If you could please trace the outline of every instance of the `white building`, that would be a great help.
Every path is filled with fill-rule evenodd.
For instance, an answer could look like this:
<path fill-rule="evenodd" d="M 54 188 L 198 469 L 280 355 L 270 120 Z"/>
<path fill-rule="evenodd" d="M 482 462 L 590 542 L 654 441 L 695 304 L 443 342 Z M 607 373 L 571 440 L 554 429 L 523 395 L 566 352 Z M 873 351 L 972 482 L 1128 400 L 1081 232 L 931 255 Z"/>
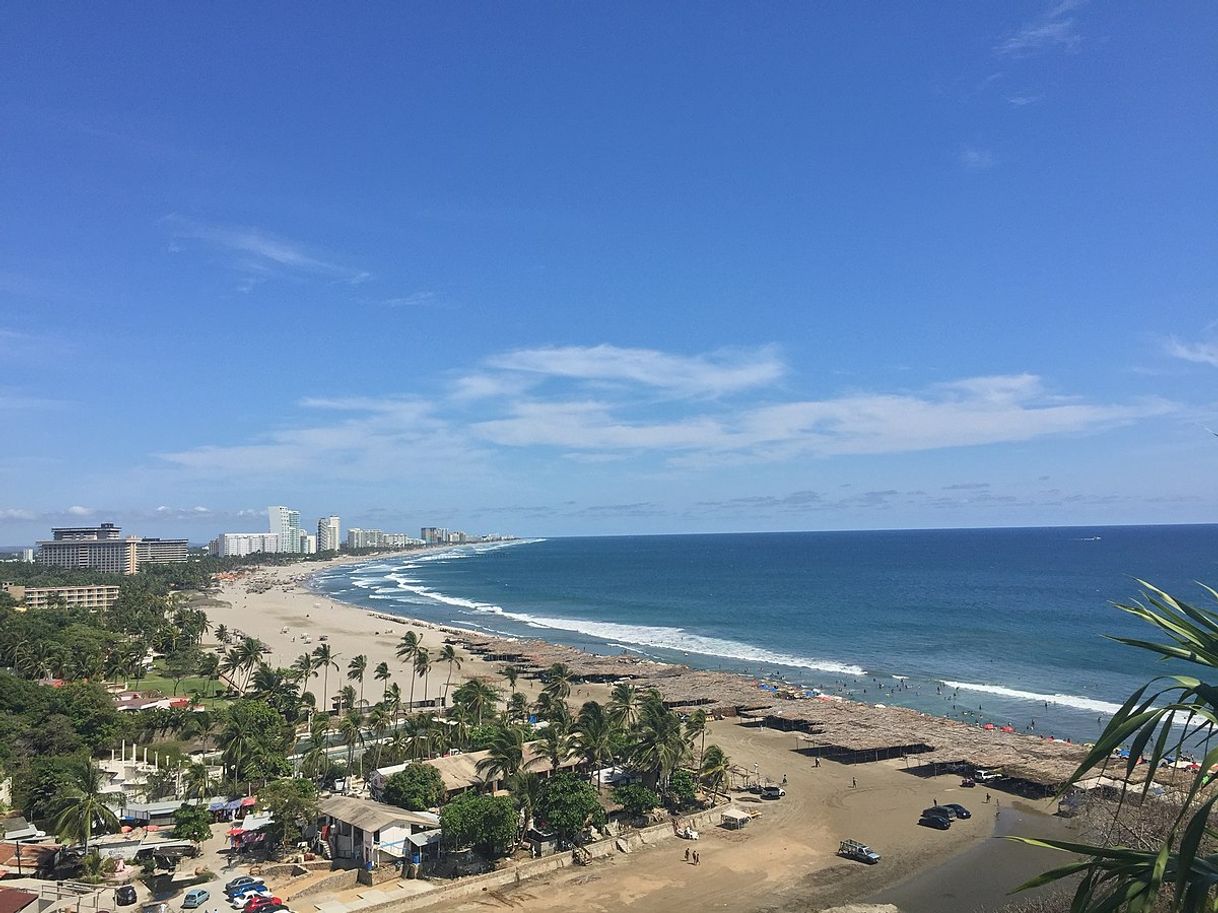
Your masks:
<path fill-rule="evenodd" d="M 317 550 L 323 552 L 336 551 L 340 548 L 342 543 L 340 517 L 332 515 L 327 517 L 319 518 L 317 526 Z"/>
<path fill-rule="evenodd" d="M 301 549 L 301 532 L 299 523 L 300 515 L 299 511 L 282 506 L 270 506 L 268 510 L 269 532 L 275 534 L 279 537 L 279 551 L 290 553 L 299 553 Z"/>
<path fill-rule="evenodd" d="M 304 554 L 315 554 L 318 550 L 318 538 L 312 534 L 301 532 L 299 535 L 299 553 Z"/>
<path fill-rule="evenodd" d="M 240 557 L 257 553 L 275 553 L 280 551 L 279 537 L 274 533 L 222 533 L 210 543 L 211 553 L 219 557 Z"/>

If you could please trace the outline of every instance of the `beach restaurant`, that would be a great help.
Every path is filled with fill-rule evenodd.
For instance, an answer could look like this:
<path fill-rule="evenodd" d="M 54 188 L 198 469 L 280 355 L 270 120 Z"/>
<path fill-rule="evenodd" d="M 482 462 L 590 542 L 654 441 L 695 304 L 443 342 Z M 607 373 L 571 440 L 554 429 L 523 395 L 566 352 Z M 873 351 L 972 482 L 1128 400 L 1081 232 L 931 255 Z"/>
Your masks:
<path fill-rule="evenodd" d="M 321 834 L 329 844 L 334 861 L 354 861 L 362 866 L 387 864 L 400 865 L 405 862 L 418 861 L 424 849 L 438 843 L 440 821 L 438 815 L 428 812 L 409 811 L 384 803 L 352 797 L 334 796 L 319 801 Z"/>

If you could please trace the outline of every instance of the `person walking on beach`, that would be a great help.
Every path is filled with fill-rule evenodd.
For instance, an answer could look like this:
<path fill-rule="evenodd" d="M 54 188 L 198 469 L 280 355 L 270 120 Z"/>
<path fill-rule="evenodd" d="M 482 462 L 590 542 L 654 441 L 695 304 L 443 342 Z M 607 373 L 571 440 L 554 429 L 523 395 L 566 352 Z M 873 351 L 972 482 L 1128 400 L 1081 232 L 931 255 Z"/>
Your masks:
<path fill-rule="evenodd" d="M 685 850 L 684 855 L 685 861 L 688 863 L 691 857 L 691 852 L 688 846 Z"/>
<path fill-rule="evenodd" d="M 986 793 L 985 802 L 988 804 L 991 800 L 991 796 L 988 792 Z"/>
<path fill-rule="evenodd" d="M 852 778 L 852 788 L 856 788 L 857 786 L 857 779 L 853 777 Z"/>
<path fill-rule="evenodd" d="M 695 866 L 700 866 L 700 854 L 697 850 L 693 852 L 694 862 Z"/>

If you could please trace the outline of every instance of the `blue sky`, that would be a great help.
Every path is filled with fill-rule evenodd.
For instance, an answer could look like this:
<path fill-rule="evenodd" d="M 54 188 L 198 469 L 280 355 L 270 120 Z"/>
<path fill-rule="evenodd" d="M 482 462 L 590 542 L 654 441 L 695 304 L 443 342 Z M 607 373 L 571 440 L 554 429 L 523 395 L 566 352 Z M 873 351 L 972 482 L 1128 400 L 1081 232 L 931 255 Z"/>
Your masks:
<path fill-rule="evenodd" d="M 259 529 L 272 502 L 394 530 L 430 524 L 532 534 L 1214 521 L 1218 508 L 1218 306 L 1218 56 L 1218 6 L 1195 2 L 1163 7 L 1070 2 L 1055 4 L 400 4 L 16 5 L 0 38 L 0 420 L 0 543 L 32 541 L 54 523 L 112 518 L 132 531 L 207 538 L 222 530 Z"/>

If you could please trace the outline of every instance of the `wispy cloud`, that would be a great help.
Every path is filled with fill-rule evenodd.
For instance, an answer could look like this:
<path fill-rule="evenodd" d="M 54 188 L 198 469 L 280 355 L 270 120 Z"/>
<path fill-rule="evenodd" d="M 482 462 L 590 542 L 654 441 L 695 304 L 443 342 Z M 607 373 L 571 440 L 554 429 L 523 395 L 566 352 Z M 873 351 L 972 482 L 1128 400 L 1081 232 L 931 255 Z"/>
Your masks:
<path fill-rule="evenodd" d="M 994 48 L 999 55 L 1025 56 L 1054 48 L 1066 50 L 1075 50 L 1081 41 L 1072 12 L 1083 5 L 1086 0 L 1061 0 L 1030 21 L 1025 23 Z"/>
<path fill-rule="evenodd" d="M 1185 342 L 1172 337 L 1165 345 L 1166 352 L 1173 357 L 1195 363 L 1207 364 L 1218 368 L 1218 342 Z"/>
<path fill-rule="evenodd" d="M 620 382 L 650 387 L 685 396 L 722 395 L 771 383 L 783 375 L 785 367 L 774 348 L 725 350 L 694 356 L 679 355 L 654 350 L 600 345 L 591 347 L 571 346 L 515 350 L 486 360 L 489 366 L 507 371 L 530 373 L 545 377 L 601 382 Z"/>
<path fill-rule="evenodd" d="M 1006 101 L 1010 104 L 1017 107 L 1023 107 L 1039 103 L 1044 97 L 1043 93 L 1036 95 L 1020 95 L 1006 96 Z"/>
<path fill-rule="evenodd" d="M 384 306 L 394 308 L 436 307 L 440 303 L 437 294 L 432 291 L 421 290 L 404 295 L 380 299 L 378 303 Z"/>
<path fill-rule="evenodd" d="M 1052 393 L 1037 375 L 1025 374 L 965 378 L 915 391 L 854 391 L 817 399 L 791 398 L 775 380 L 762 384 L 761 376 L 782 377 L 786 368 L 770 349 L 728 359 L 721 355 L 690 356 L 605 347 L 522 350 L 487 359 L 499 373 L 463 375 L 464 391 L 427 400 L 417 397 L 329 397 L 304 399 L 300 406 L 315 413 L 344 413 L 336 421 L 317 420 L 299 427 L 269 430 L 253 440 L 167 452 L 161 458 L 188 473 L 246 477 L 297 474 L 383 480 L 417 474 L 437 465 L 447 473 L 479 470 L 498 454 L 529 450 L 538 458 L 594 463 L 645 458 L 666 467 L 693 468 L 863 454 L 887 454 L 1022 442 L 1048 436 L 1094 432 L 1174 411 L 1173 404 L 1155 398 L 1108 404 Z M 512 387 L 511 380 L 520 377 L 554 382 Z M 737 393 L 731 397 L 694 396 L 708 391 Z M 743 389 L 760 386 L 745 400 Z M 623 352 L 620 364 L 610 357 Z"/>
<path fill-rule="evenodd" d="M 272 277 L 316 278 L 356 285 L 371 279 L 370 273 L 346 265 L 310 249 L 307 245 L 278 236 L 257 227 L 217 224 L 204 224 L 176 215 L 171 215 L 163 219 L 175 238 L 201 241 L 234 256 L 233 266 L 246 277 L 246 288 Z"/>
<path fill-rule="evenodd" d="M 995 163 L 994 156 L 990 150 L 969 145 L 964 145 L 961 150 L 960 155 L 961 164 L 968 170 L 984 170 L 993 167 Z"/>

